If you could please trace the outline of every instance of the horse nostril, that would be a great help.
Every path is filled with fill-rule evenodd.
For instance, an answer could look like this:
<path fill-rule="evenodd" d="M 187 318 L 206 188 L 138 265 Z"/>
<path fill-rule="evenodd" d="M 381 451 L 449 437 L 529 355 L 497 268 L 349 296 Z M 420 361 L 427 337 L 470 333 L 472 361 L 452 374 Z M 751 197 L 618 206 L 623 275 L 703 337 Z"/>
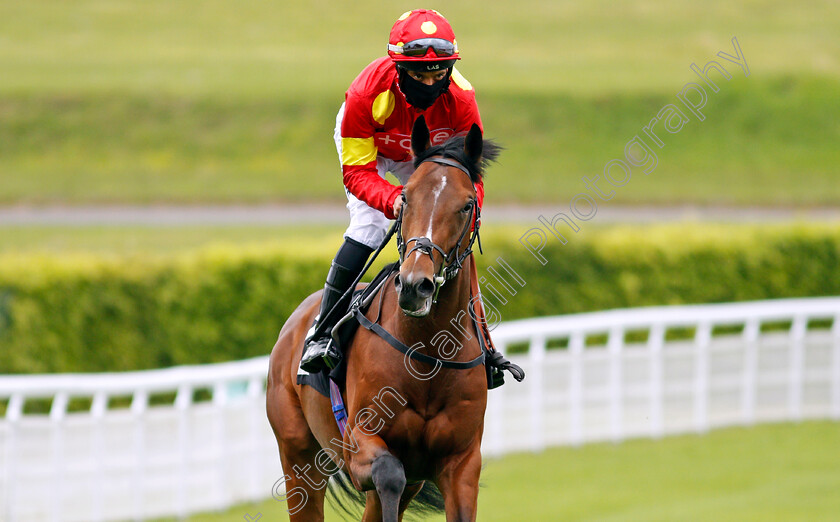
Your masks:
<path fill-rule="evenodd" d="M 417 287 L 417 291 L 419 296 L 426 298 L 430 296 L 434 293 L 435 287 L 434 283 L 428 278 L 424 278 Z"/>
<path fill-rule="evenodd" d="M 401 281 L 400 276 L 401 275 L 397 274 L 394 279 L 394 285 L 397 291 L 400 291 L 402 285 Z"/>

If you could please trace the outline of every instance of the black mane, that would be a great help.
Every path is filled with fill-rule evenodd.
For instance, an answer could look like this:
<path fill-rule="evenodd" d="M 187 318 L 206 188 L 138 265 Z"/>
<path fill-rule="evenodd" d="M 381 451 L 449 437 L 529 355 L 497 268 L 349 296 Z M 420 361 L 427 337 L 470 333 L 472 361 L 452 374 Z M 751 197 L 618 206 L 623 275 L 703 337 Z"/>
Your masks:
<path fill-rule="evenodd" d="M 484 171 L 488 164 L 496 160 L 503 147 L 488 139 L 483 140 L 482 154 L 480 160 L 476 162 L 471 161 L 467 156 L 465 152 L 465 144 L 466 136 L 462 135 L 457 135 L 450 138 L 442 144 L 430 147 L 415 157 L 414 162 L 415 169 L 424 161 L 429 158 L 435 156 L 440 156 L 453 159 L 465 167 L 470 174 L 471 179 L 473 183 L 478 183 L 483 179 Z"/>

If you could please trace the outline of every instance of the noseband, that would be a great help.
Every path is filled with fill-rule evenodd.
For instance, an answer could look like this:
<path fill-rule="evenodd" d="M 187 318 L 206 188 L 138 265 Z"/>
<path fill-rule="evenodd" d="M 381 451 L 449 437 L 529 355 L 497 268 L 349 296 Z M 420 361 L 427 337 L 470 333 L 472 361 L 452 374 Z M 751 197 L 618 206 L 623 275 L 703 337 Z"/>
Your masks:
<path fill-rule="evenodd" d="M 433 303 L 437 302 L 438 293 L 445 282 L 456 277 L 463 265 L 464 260 L 472 253 L 473 244 L 478 240 L 479 250 L 481 252 L 481 244 L 479 236 L 480 214 L 477 199 L 473 197 L 469 217 L 454 247 L 447 253 L 429 238 L 424 236 L 411 238 L 407 240 L 403 240 L 401 228 L 403 213 L 402 207 L 397 219 L 396 230 L 397 244 L 400 255 L 400 265 L 411 254 L 416 251 L 429 256 L 434 265 L 433 251 L 437 251 L 443 259 L 440 271 L 434 278 L 435 289 L 433 297 Z M 432 162 L 457 168 L 473 179 L 468 170 L 461 164 L 448 158 L 437 157 L 424 160 L 421 164 L 427 162 Z M 474 222 L 475 226 L 463 253 L 458 255 L 462 243 Z M 411 243 L 415 243 L 407 252 L 406 249 Z M 404 194 L 400 196 L 405 201 Z"/>

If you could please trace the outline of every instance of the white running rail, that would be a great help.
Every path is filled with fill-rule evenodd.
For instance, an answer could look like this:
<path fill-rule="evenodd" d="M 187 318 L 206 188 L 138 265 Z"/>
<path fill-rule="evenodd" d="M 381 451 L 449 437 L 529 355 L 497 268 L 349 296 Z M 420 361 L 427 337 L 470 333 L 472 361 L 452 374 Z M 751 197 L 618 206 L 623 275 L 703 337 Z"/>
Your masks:
<path fill-rule="evenodd" d="M 528 352 L 510 357 L 525 368 L 528 377 L 521 385 L 512 381 L 489 394 L 483 449 L 486 456 L 570 444 L 705 431 L 722 426 L 821 418 L 840 420 L 840 297 L 707 305 L 643 308 L 506 322 L 492 332 L 496 344 L 509 351 L 519 347 Z M 91 521 L 179 516 L 225 508 L 240 502 L 270 498 L 274 482 L 283 476 L 273 436 L 265 416 L 264 395 L 267 356 L 238 362 L 130 373 L 0 376 L 0 519 L 12 522 L 36 520 Z"/>

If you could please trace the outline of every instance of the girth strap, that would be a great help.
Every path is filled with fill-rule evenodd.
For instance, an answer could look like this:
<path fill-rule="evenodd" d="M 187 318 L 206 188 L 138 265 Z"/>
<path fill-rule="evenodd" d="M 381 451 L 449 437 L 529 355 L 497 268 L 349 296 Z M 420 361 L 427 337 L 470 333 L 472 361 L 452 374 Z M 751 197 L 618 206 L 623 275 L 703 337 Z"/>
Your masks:
<path fill-rule="evenodd" d="M 355 311 L 355 318 L 363 327 L 373 332 L 379 336 L 400 352 L 420 362 L 433 366 L 440 366 L 444 368 L 464 370 L 472 368 L 484 363 L 485 357 L 484 351 L 477 357 L 471 361 L 463 362 L 450 361 L 429 356 L 418 352 L 409 347 L 394 337 L 380 325 L 370 320 L 357 308 Z"/>

